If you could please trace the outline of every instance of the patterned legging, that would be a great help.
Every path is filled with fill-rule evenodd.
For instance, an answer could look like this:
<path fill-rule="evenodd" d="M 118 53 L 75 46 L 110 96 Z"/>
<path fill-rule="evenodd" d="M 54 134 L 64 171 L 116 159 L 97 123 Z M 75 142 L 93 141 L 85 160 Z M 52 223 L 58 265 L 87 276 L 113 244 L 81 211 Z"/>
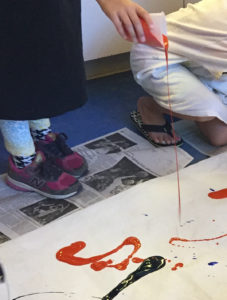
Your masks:
<path fill-rule="evenodd" d="M 33 139 L 30 130 L 42 130 L 50 127 L 50 120 L 47 118 L 44 119 L 27 121 L 0 120 L 0 127 L 4 140 L 5 147 L 7 151 L 11 154 L 15 156 L 29 156 L 35 153 L 35 148 Z"/>

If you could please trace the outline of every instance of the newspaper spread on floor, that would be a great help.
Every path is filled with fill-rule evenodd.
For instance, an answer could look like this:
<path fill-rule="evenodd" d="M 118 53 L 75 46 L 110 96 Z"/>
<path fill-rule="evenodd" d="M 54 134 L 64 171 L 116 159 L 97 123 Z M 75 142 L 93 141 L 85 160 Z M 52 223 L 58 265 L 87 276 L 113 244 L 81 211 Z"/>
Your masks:
<path fill-rule="evenodd" d="M 210 157 L 213 156 L 223 153 L 227 151 L 227 146 L 215 146 L 211 145 L 205 137 L 200 132 L 198 127 L 194 121 L 185 120 L 181 120 L 181 121 L 176 122 L 174 127 L 177 132 L 183 139 L 186 142 L 199 152 L 205 155 Z"/>
<path fill-rule="evenodd" d="M 73 150 L 78 152 L 86 158 L 89 166 L 89 171 L 87 175 L 79 180 L 84 188 L 79 194 L 67 199 L 57 200 L 48 198 L 32 192 L 20 192 L 12 189 L 7 186 L 4 181 L 5 174 L 1 175 L 0 180 L 0 244 L 45 225 L 57 219 L 102 200 L 106 198 L 119 193 L 135 185 L 159 176 L 163 176 L 172 173 L 176 171 L 176 162 L 174 146 L 168 147 L 155 147 L 143 138 L 126 128 L 114 132 L 72 148 Z M 179 168 L 183 168 L 189 164 L 192 160 L 192 156 L 180 148 L 177 149 L 178 154 Z"/>

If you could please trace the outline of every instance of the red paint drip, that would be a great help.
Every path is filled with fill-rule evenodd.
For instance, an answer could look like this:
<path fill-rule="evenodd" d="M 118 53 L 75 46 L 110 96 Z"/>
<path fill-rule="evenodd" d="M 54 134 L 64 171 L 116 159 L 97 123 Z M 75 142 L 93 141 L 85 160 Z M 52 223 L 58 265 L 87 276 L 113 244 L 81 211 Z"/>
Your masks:
<path fill-rule="evenodd" d="M 178 263 L 173 267 L 170 269 L 173 271 L 175 271 L 179 268 L 181 268 L 185 265 L 182 263 Z"/>
<path fill-rule="evenodd" d="M 166 60 L 167 78 L 168 96 L 168 102 L 170 113 L 171 122 L 173 135 L 174 139 L 174 147 L 175 151 L 176 167 L 177 180 L 178 194 L 178 209 L 179 223 L 181 226 L 181 199 L 180 186 L 179 167 L 178 155 L 176 143 L 176 135 L 173 123 L 174 123 L 173 118 L 173 114 L 172 110 L 170 92 L 169 82 L 169 78 L 168 57 L 168 50 L 169 46 L 168 37 L 164 35 L 163 34 L 163 39 L 165 51 Z"/>
<path fill-rule="evenodd" d="M 175 130 L 173 124 L 173 116 L 170 98 L 169 78 L 168 71 L 168 53 L 169 43 L 168 38 L 166 35 L 162 35 L 165 52 L 166 60 L 167 77 L 168 97 L 168 102 L 170 113 L 172 129 L 174 139 L 174 143 L 176 162 L 177 183 L 178 189 L 178 208 L 179 222 L 181 226 L 181 200 L 180 189 L 179 168 L 178 155 L 177 151 L 176 140 L 176 135 Z M 149 27 L 145 21 L 141 18 L 140 21 L 142 25 L 144 32 L 146 40 L 144 43 L 149 45 L 153 47 L 163 47 L 163 46 L 156 38 L 151 32 Z M 128 35 L 128 39 L 130 40 L 130 38 Z"/>
<path fill-rule="evenodd" d="M 120 270 L 125 270 L 134 254 L 138 251 L 141 246 L 140 240 L 135 237 L 128 237 L 119 246 L 112 250 L 104 254 L 99 255 L 87 258 L 85 258 L 74 256 L 76 254 L 86 247 L 86 243 L 82 241 L 79 241 L 72 244 L 59 250 L 56 254 L 56 258 L 60 261 L 67 263 L 72 265 L 79 266 L 90 264 L 91 268 L 96 271 L 99 271 L 107 267 L 111 267 Z M 103 261 L 102 259 L 112 254 L 117 252 L 126 245 L 131 245 L 135 247 L 129 256 L 118 264 L 111 264 L 114 262 L 111 260 Z M 144 260 L 136 257 L 131 260 L 135 263 L 138 263 Z"/>
<path fill-rule="evenodd" d="M 169 244 L 176 245 L 172 243 L 175 241 L 184 242 L 198 242 L 211 241 L 223 238 L 227 236 L 227 234 L 223 234 L 225 235 L 217 236 L 219 237 L 209 238 L 195 240 L 191 240 L 182 238 L 174 237 L 169 240 Z"/>
<path fill-rule="evenodd" d="M 218 199 L 216 200 L 221 199 L 227 198 L 227 188 L 217 191 L 211 192 L 208 194 L 209 197 L 213 199 Z"/>

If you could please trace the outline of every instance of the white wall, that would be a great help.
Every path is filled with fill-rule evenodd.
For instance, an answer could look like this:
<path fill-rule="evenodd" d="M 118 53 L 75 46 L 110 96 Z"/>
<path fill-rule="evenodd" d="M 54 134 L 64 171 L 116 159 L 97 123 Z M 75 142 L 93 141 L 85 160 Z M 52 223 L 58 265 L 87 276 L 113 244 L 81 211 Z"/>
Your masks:
<path fill-rule="evenodd" d="M 95 0 L 82 0 L 82 20 L 83 34 L 84 56 L 85 60 L 90 60 L 108 56 L 123 53 L 129 51 L 130 47 L 131 47 L 129 42 L 123 40 L 118 34 L 110 20 L 103 13 Z M 150 12 L 158 12 L 163 11 L 167 13 L 174 11 L 183 6 L 183 0 L 134 0 Z"/>
<path fill-rule="evenodd" d="M 201 0 L 184 0 L 184 4 L 186 7 L 188 3 L 196 3 L 200 1 Z"/>

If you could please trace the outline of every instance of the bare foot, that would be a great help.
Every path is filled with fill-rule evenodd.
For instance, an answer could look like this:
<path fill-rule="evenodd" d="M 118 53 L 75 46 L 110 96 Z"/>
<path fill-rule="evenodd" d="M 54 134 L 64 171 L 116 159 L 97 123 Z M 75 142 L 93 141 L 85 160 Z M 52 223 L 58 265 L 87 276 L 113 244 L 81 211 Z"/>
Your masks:
<path fill-rule="evenodd" d="M 162 108 L 154 101 L 152 97 L 146 96 L 148 97 L 142 97 L 138 99 L 137 108 L 138 112 L 139 112 L 141 117 L 144 124 L 155 125 L 165 125 L 166 121 L 164 117 L 162 112 Z M 156 132 L 150 132 L 148 133 L 150 137 L 155 143 L 168 144 L 173 144 L 176 142 L 180 141 L 180 137 L 176 136 L 175 138 L 176 140 L 175 142 L 174 137 L 171 137 L 168 133 Z"/>

